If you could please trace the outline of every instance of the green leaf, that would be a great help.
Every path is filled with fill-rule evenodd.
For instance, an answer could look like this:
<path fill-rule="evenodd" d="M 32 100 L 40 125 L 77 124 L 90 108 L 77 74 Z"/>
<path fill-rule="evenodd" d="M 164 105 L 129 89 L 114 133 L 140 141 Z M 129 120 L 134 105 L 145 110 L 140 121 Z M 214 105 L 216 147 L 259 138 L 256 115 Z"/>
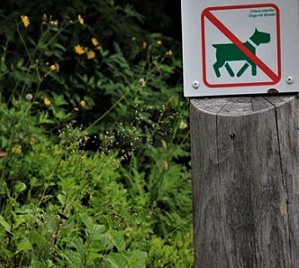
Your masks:
<path fill-rule="evenodd" d="M 131 252 L 130 251 L 128 255 L 127 253 L 128 262 L 128 266 L 131 268 L 144 268 L 146 267 L 146 263 L 147 253 L 143 251 L 139 250 L 135 250 Z"/>
<path fill-rule="evenodd" d="M 66 200 L 66 195 L 62 194 L 58 194 L 57 197 L 57 198 L 63 206 L 64 204 L 65 206 Z"/>
<path fill-rule="evenodd" d="M 7 249 L 2 247 L 0 247 L 1 257 L 3 258 L 4 256 L 8 258 L 8 259 L 12 259 L 14 257 L 14 253 Z"/>
<path fill-rule="evenodd" d="M 94 224 L 92 228 L 92 241 L 100 241 L 104 243 L 102 244 L 107 244 L 107 240 L 110 240 L 110 236 L 108 239 L 108 235 L 104 233 L 108 230 L 107 229 L 104 225 Z"/>
<path fill-rule="evenodd" d="M 63 46 L 57 43 L 55 43 L 54 46 L 55 47 L 65 52 L 66 50 L 67 49 Z"/>
<path fill-rule="evenodd" d="M 94 224 L 93 227 L 93 232 L 98 234 L 102 234 L 106 232 L 107 230 L 106 226 L 104 225 Z"/>
<path fill-rule="evenodd" d="M 25 217 L 22 215 L 15 215 L 14 218 L 14 228 L 16 228 L 25 222 L 25 218 L 24 220 Z"/>
<path fill-rule="evenodd" d="M 128 267 L 126 258 L 123 254 L 111 252 L 107 258 L 107 262 L 112 266 L 109 267 L 114 268 L 124 268 Z"/>
<path fill-rule="evenodd" d="M 88 255 L 88 260 L 91 261 L 102 258 L 102 255 L 98 253 L 93 252 L 89 252 Z"/>
<path fill-rule="evenodd" d="M 83 241 L 82 238 L 78 237 L 75 237 L 70 243 L 70 247 L 74 247 L 76 248 L 76 252 L 77 252 L 82 256 L 84 256 L 86 253 L 86 248 L 84 244 L 83 245 Z"/>
<path fill-rule="evenodd" d="M 27 85 L 31 85 L 31 83 L 38 83 L 39 81 L 39 77 L 38 79 L 37 75 L 29 73 L 25 73 L 21 72 L 15 70 L 12 74 L 12 75 L 16 81 L 23 83 L 25 83 Z M 25 70 L 23 71 L 25 72 Z"/>
<path fill-rule="evenodd" d="M 55 105 L 58 106 L 66 105 L 68 104 L 66 100 L 65 100 L 63 95 L 59 94 L 61 95 L 59 95 L 52 93 L 52 94 L 54 101 Z"/>
<path fill-rule="evenodd" d="M 8 139 L 2 136 L 1 138 L 2 148 L 5 148 L 8 144 Z"/>
<path fill-rule="evenodd" d="M 30 241 L 34 246 L 34 244 L 40 249 L 44 248 L 47 243 L 47 242 L 46 238 L 39 233 L 35 231 L 32 231 L 30 235 Z"/>
<path fill-rule="evenodd" d="M 121 252 L 125 250 L 125 240 L 123 235 L 117 232 L 113 231 L 112 231 L 110 232 L 109 233 L 109 237 L 111 241 L 117 249 L 119 253 L 120 252 Z"/>
<path fill-rule="evenodd" d="M 39 113 L 38 116 L 38 123 L 41 124 L 53 124 L 54 122 L 53 120 L 49 119 L 48 118 L 48 114 L 46 113 Z"/>
<path fill-rule="evenodd" d="M 79 253 L 78 252 L 66 249 L 66 250 L 61 251 L 60 254 L 63 258 L 63 259 L 67 260 L 67 267 L 71 267 L 75 268 L 82 267 L 81 264 L 81 257 Z"/>
<path fill-rule="evenodd" d="M 4 227 L 5 231 L 10 232 L 11 230 L 11 225 L 10 227 L 9 223 L 7 223 L 3 217 L 3 216 L 0 215 L 0 224 Z"/>
<path fill-rule="evenodd" d="M 31 250 L 32 248 L 32 246 L 30 242 L 28 241 L 30 240 L 25 240 L 17 244 L 18 251 L 21 252 L 19 251 Z"/>
<path fill-rule="evenodd" d="M 27 188 L 25 183 L 21 182 L 18 181 L 16 184 L 14 189 L 16 193 L 20 193 L 26 190 L 26 188 Z"/>
<path fill-rule="evenodd" d="M 80 217 L 82 221 L 87 228 L 88 229 L 92 229 L 93 225 L 93 218 L 89 216 L 86 214 L 82 214 L 84 213 L 80 214 Z"/>
<path fill-rule="evenodd" d="M 41 186 L 42 184 L 42 183 L 39 179 L 35 177 L 31 177 L 30 180 L 30 186 L 33 187 Z"/>

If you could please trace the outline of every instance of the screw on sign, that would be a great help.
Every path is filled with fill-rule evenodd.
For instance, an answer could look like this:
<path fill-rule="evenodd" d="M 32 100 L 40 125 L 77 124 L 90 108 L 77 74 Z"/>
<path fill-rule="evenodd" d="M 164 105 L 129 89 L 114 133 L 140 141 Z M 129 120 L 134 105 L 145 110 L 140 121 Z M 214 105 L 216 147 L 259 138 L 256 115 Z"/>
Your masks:
<path fill-rule="evenodd" d="M 292 84 L 294 82 L 294 78 L 291 76 L 287 76 L 286 81 L 288 84 Z"/>
<path fill-rule="evenodd" d="M 194 89 L 198 89 L 200 85 L 199 83 L 200 82 L 196 80 L 194 81 L 193 81 L 192 85 Z"/>

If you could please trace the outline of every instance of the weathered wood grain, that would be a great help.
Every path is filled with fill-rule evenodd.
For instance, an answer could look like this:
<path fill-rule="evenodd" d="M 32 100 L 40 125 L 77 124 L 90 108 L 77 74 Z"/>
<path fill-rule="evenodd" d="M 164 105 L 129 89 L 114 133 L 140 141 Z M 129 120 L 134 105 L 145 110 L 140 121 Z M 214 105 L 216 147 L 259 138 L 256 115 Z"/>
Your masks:
<path fill-rule="evenodd" d="M 299 151 L 298 124 L 299 110 L 297 95 L 282 95 L 267 97 L 258 96 L 245 97 L 193 99 L 190 103 L 191 144 L 194 220 L 195 268 L 255 268 L 299 268 L 299 165 L 298 161 Z"/>

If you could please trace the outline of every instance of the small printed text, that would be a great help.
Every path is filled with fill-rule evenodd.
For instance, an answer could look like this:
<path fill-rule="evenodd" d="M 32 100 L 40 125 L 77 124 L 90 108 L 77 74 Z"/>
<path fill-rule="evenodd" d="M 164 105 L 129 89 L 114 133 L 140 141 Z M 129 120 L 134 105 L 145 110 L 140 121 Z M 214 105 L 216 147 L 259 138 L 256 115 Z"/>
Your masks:
<path fill-rule="evenodd" d="M 274 8 L 264 8 L 262 9 L 251 9 L 249 12 L 249 18 L 254 18 L 267 17 L 276 16 L 276 13 Z"/>

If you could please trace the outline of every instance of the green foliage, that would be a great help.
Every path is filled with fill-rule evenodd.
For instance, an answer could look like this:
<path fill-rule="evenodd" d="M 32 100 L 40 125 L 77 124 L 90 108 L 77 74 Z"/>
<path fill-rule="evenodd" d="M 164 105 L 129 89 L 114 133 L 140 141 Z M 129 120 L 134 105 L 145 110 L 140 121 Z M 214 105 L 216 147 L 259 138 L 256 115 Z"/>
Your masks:
<path fill-rule="evenodd" d="M 2 173 L 1 180 L 1 196 L 0 241 L 1 263 L 13 267 L 17 265 L 28 267 L 145 267 L 147 261 L 149 267 L 183 267 L 192 263 L 190 217 L 190 196 L 185 194 L 189 192 L 190 184 L 189 173 L 180 165 L 167 161 L 175 151 L 167 148 L 151 148 L 148 154 L 153 157 L 147 171 L 148 175 L 140 171 L 138 159 L 132 154 L 130 164 L 125 168 L 116 156 L 117 151 L 89 154 L 78 149 L 78 144 L 83 133 L 69 126 L 60 133 L 60 141 L 56 144 L 45 139 L 34 142 L 26 153 L 22 151 L 9 153 L 7 157 L 0 159 Z M 154 161 L 158 153 L 161 158 Z M 175 195 L 181 197 L 176 200 Z"/>
<path fill-rule="evenodd" d="M 170 38 L 157 34 L 151 34 L 142 29 L 143 17 L 128 4 L 117 4 L 112 0 L 91 0 L 59 3 L 53 2 L 40 5 L 36 2 L 12 1 L 0 10 L 0 15 L 4 23 L 0 27 L 2 33 L 0 63 L 0 267 L 118 267 L 122 268 L 161 267 L 192 267 L 191 183 L 190 179 L 187 104 L 181 97 L 181 63 L 178 44 Z"/>

